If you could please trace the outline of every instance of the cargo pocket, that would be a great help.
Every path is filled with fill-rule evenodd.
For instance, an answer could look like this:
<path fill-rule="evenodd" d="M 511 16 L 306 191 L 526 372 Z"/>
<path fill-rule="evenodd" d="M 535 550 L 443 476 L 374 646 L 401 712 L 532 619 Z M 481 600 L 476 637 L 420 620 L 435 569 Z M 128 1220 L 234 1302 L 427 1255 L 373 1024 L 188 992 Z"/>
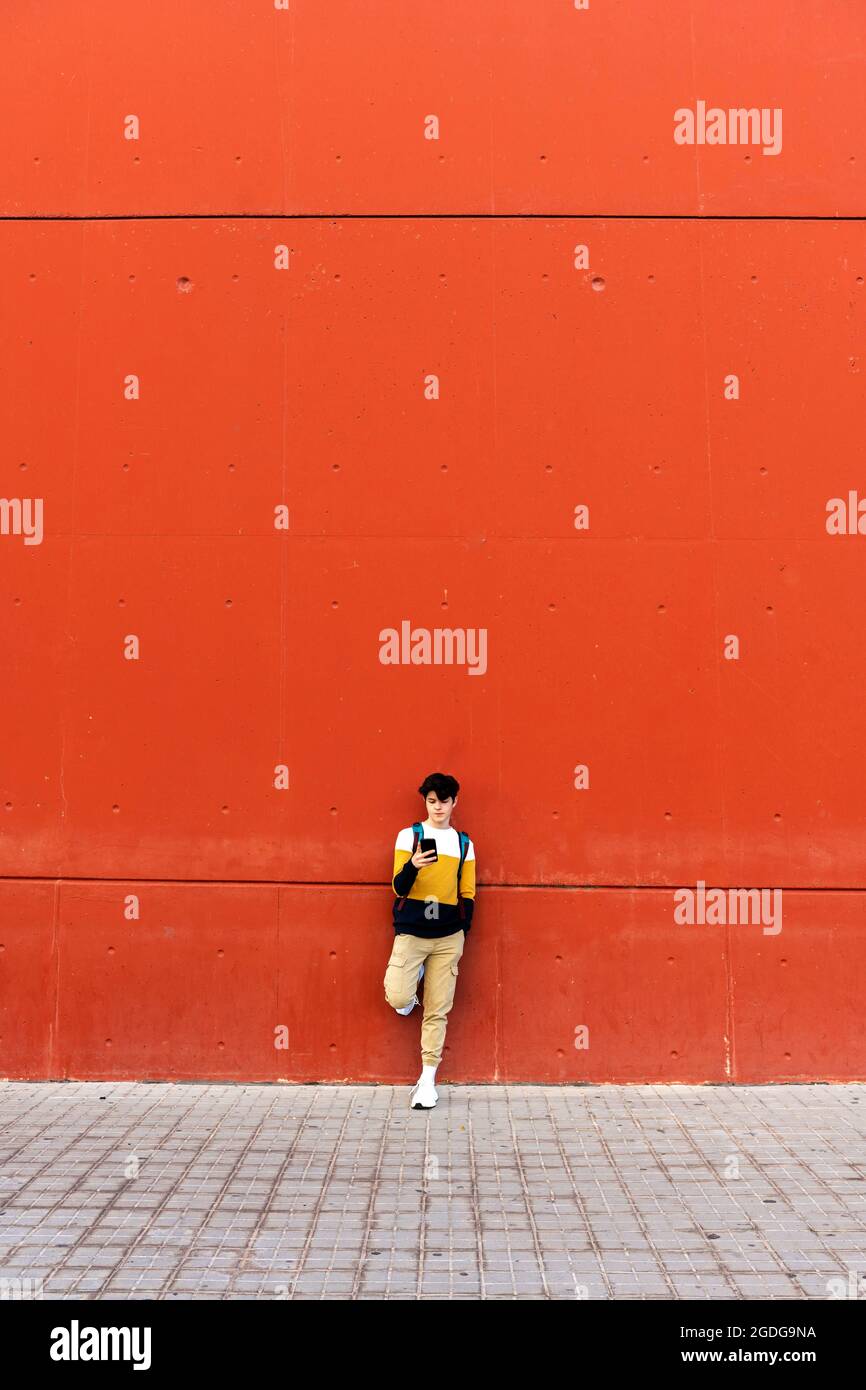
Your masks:
<path fill-rule="evenodd" d="M 388 966 L 400 966 L 404 963 L 405 957 L 405 949 L 406 943 L 404 934 L 397 934 L 395 937 L 391 955 L 388 962 Z"/>

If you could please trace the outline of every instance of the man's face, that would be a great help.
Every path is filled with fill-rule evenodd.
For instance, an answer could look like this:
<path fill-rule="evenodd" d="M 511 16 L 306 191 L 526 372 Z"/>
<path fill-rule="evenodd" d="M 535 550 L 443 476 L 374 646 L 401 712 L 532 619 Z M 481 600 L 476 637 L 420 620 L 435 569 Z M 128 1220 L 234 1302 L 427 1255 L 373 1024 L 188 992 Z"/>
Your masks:
<path fill-rule="evenodd" d="M 444 827 L 448 826 L 453 809 L 456 804 L 457 798 L 448 798 L 440 799 L 435 792 L 429 792 L 426 798 L 427 812 L 430 823 L 435 827 Z"/>

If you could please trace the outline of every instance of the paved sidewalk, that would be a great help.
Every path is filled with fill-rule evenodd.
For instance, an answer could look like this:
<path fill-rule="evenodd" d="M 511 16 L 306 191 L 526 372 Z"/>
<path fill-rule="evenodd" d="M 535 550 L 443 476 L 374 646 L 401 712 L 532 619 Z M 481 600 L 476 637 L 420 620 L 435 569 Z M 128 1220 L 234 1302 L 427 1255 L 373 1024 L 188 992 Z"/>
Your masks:
<path fill-rule="evenodd" d="M 362 1298 L 827 1299 L 829 1280 L 866 1276 L 866 1086 L 711 1087 L 443 1086 L 434 1112 L 409 1111 L 407 1087 L 170 1085 L 147 1083 L 32 1084 L 0 1082 L 0 1281 L 40 1280 L 46 1298 Z"/>

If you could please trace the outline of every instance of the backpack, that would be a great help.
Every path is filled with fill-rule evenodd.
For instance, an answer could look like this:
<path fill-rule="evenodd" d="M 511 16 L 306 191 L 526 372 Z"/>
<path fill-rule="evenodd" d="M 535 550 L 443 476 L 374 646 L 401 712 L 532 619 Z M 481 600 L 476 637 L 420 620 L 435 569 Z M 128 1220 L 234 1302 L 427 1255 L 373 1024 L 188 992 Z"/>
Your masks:
<path fill-rule="evenodd" d="M 463 902 L 460 893 L 460 883 L 463 865 L 468 851 L 469 837 L 467 833 L 462 831 L 457 831 L 460 848 L 460 854 L 457 875 L 457 890 L 458 908 L 460 920 L 464 920 L 465 914 Z M 415 854 L 420 840 L 423 836 L 423 825 L 419 822 L 415 822 L 412 827 L 413 833 L 413 844 L 410 858 Z M 396 910 L 401 911 L 406 901 L 405 896 L 397 900 Z"/>

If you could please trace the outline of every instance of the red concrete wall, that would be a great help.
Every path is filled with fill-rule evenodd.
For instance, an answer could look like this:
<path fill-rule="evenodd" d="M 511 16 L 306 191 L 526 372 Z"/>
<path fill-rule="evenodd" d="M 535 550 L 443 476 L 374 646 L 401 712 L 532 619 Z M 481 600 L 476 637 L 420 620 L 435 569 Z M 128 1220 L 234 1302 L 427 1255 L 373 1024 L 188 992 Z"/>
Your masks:
<path fill-rule="evenodd" d="M 399 1081 L 417 1068 L 417 1018 L 398 1019 L 383 1001 L 393 836 L 421 807 L 413 787 L 434 767 L 457 773 L 465 787 L 455 821 L 476 839 L 481 887 L 440 1075 L 449 1080 L 724 1081 L 866 1078 L 860 1005 L 866 949 L 866 708 L 862 696 L 866 534 L 841 535 L 827 533 L 827 501 L 866 493 L 862 424 L 866 410 L 866 10 L 848 3 L 702 3 L 489 0 L 408 7 L 403 0 L 155 3 L 132 10 L 95 0 L 74 9 L 44 2 L 2 19 L 10 78 L 0 91 L 3 498 L 43 500 L 42 543 L 0 533 L 4 721 L 0 801 L 0 1074 L 15 1076 Z M 674 111 L 698 104 L 782 111 L 782 148 L 675 143 Z M 415 627 L 487 630 L 487 667 L 381 664 L 379 633 L 406 620 Z M 783 891 L 783 928 L 675 921 L 675 891 L 698 884 Z"/>

